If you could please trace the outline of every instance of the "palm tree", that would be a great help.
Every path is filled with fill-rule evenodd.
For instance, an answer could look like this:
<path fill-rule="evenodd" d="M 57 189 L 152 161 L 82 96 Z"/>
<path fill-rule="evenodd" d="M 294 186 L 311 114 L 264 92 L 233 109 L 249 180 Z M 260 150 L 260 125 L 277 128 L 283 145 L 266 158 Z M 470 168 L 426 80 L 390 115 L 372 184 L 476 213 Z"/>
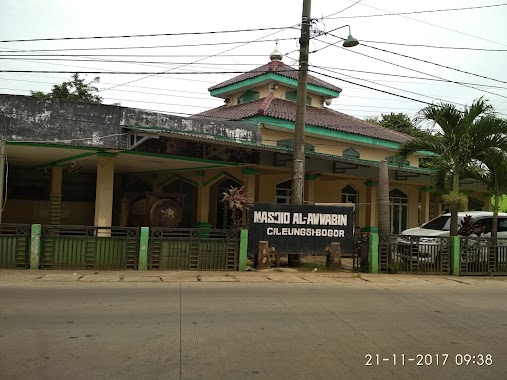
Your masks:
<path fill-rule="evenodd" d="M 405 159 L 411 154 L 420 151 L 428 151 L 437 155 L 440 166 L 445 163 L 452 178 L 452 190 L 443 197 L 450 205 L 451 215 L 450 236 L 457 236 L 458 224 L 457 216 L 459 204 L 465 201 L 466 197 L 459 193 L 459 181 L 468 166 L 475 160 L 480 160 L 489 149 L 496 148 L 507 151 L 507 123 L 503 120 L 497 118 L 492 115 L 493 108 L 480 97 L 462 111 L 452 104 L 445 103 L 427 106 L 421 110 L 419 120 L 432 121 L 442 129 L 435 134 L 420 137 L 402 144 L 397 153 L 400 158 Z"/>
<path fill-rule="evenodd" d="M 477 180 L 487 186 L 488 190 L 492 192 L 494 197 L 493 215 L 491 233 L 491 237 L 496 238 L 497 236 L 497 230 L 499 206 L 500 197 L 503 193 L 507 193 L 507 153 L 501 150 L 492 148 L 485 152 L 481 159 L 481 164 L 475 163 L 469 166 L 465 172 L 465 176 Z"/>

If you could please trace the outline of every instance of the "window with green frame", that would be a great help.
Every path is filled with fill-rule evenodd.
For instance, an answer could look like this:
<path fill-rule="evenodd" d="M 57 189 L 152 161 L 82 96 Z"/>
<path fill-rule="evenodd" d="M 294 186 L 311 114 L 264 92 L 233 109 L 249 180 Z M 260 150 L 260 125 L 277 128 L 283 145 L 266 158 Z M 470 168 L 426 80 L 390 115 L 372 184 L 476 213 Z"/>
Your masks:
<path fill-rule="evenodd" d="M 259 92 L 251 90 L 248 90 L 245 92 L 238 98 L 237 103 L 237 104 L 241 104 L 255 100 L 259 99 Z"/>
<path fill-rule="evenodd" d="M 348 157 L 356 158 L 360 158 L 360 154 L 358 151 L 351 147 L 349 147 L 343 151 L 343 156 Z"/>
<path fill-rule="evenodd" d="M 394 156 L 387 156 L 385 158 L 388 163 L 399 163 L 399 159 L 398 159 Z M 405 160 L 402 161 L 402 164 L 405 165 L 410 166 L 410 161 L 405 159 Z"/>
<path fill-rule="evenodd" d="M 286 91 L 285 94 L 285 99 L 290 101 L 295 102 L 297 101 L 297 91 Z M 310 96 L 307 96 L 306 100 L 306 104 L 311 106 L 312 100 Z"/>

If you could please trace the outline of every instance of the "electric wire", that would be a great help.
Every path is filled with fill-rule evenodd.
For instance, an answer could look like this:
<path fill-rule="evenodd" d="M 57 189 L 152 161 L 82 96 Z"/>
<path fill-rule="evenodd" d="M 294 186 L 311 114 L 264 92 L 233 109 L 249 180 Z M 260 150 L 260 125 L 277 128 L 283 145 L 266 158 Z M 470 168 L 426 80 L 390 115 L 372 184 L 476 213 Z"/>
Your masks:
<path fill-rule="evenodd" d="M 331 14 L 321 18 L 324 19 L 331 19 L 330 15 L 331 16 L 333 16 L 335 15 L 343 12 L 353 7 L 362 1 L 363 0 L 357 0 L 356 2 L 342 9 L 341 10 Z M 341 18 L 340 16 L 339 18 Z"/>
<path fill-rule="evenodd" d="M 334 74 L 343 75 L 353 79 L 359 80 L 363 80 L 367 82 L 393 89 L 411 94 L 425 97 L 442 102 L 446 102 L 460 105 L 464 105 L 459 103 L 444 100 L 440 98 L 427 95 L 412 91 L 402 89 L 395 87 L 377 83 L 377 82 L 360 78 L 354 77 L 347 74 L 340 73 L 327 69 L 323 69 L 326 71 L 334 73 Z M 342 78 L 332 77 L 334 76 L 329 76 L 320 72 L 309 70 L 317 74 L 324 75 L 336 79 L 359 86 L 364 87 L 378 91 L 384 92 L 388 94 L 397 96 L 401 96 L 401 95 L 383 91 L 383 90 L 373 88 L 356 83 L 348 81 Z M 422 103 L 431 104 L 425 101 L 415 100 Z M 408 98 L 406 99 L 416 100 L 412 98 Z"/>
<path fill-rule="evenodd" d="M 147 34 L 118 35 L 102 36 L 93 36 L 71 37 L 36 38 L 28 39 L 20 39 L 0 40 L 0 43 L 21 42 L 53 41 L 70 40 L 79 40 L 102 39 L 139 38 L 148 37 L 175 36 L 202 35 L 207 35 L 222 34 L 235 33 L 252 32 L 274 30 L 283 30 L 295 27 L 294 26 L 282 27 L 276 27 L 262 28 L 248 29 L 226 30 L 216 31 L 194 32 L 165 33 Z"/>
<path fill-rule="evenodd" d="M 363 6 L 381 11 L 386 12 L 390 14 L 405 18 L 410 20 L 429 25 L 438 28 L 467 36 L 489 42 L 505 46 L 507 46 L 507 44 L 502 43 L 481 37 L 449 28 L 439 25 L 424 21 L 411 17 L 404 15 L 399 15 L 394 12 L 393 12 L 383 9 L 362 3 Z"/>
<path fill-rule="evenodd" d="M 165 45 L 145 46 L 125 46 L 107 47 L 73 48 L 45 49 L 6 50 L 2 53 L 26 52 L 24 53 L 35 52 L 49 52 L 72 51 L 89 51 L 112 50 L 125 50 L 148 49 L 173 48 L 199 47 L 208 46 L 214 46 L 227 45 L 251 43 L 259 43 L 280 41 L 284 41 L 297 40 L 296 37 L 262 40 L 235 41 L 227 42 L 200 43 L 194 44 Z"/>
<path fill-rule="evenodd" d="M 457 11 L 471 10 L 489 8 L 498 7 L 507 5 L 507 3 L 499 3 L 501 4 L 496 4 L 479 6 L 458 8 L 439 9 L 431 10 L 426 10 L 406 12 L 389 13 L 369 15 L 344 16 L 333 18 L 325 15 L 324 19 L 335 19 L 340 18 L 338 19 L 365 18 L 377 17 L 390 16 L 395 16 L 415 14 L 432 13 L 440 12 Z M 356 5 L 355 3 L 350 6 Z M 361 4 L 366 6 L 366 4 Z M 331 16 L 335 14 L 329 15 Z"/>
<path fill-rule="evenodd" d="M 250 43 L 245 43 L 238 46 L 232 47 L 218 53 L 207 56 L 209 57 L 204 57 L 192 62 L 192 64 L 220 55 L 247 45 Z M 99 91 L 106 91 L 117 87 L 136 82 L 155 76 L 160 74 L 149 74 L 140 78 L 128 81 L 119 85 L 113 86 L 105 89 Z M 255 40 L 262 40 L 287 29 L 292 28 L 298 24 L 290 26 L 264 36 Z M 187 65 L 183 65 L 175 68 L 174 69 L 181 68 Z M 170 69 L 163 73 L 165 74 L 168 71 L 172 71 L 173 69 Z"/>
<path fill-rule="evenodd" d="M 426 60 L 414 57 L 399 53 L 384 49 L 372 46 L 363 43 L 360 45 L 373 49 L 395 55 L 414 60 L 444 68 L 462 73 L 478 77 L 485 79 L 502 83 L 507 84 L 507 81 L 504 81 L 489 77 L 477 74 L 463 70 L 440 64 Z"/>
<path fill-rule="evenodd" d="M 427 73 L 405 66 L 375 57 L 362 53 L 337 46 L 336 43 L 331 44 L 325 41 L 317 39 L 320 42 L 326 43 L 328 46 L 332 46 L 346 50 L 355 54 L 357 54 L 376 60 L 412 71 L 446 81 L 450 83 L 454 83 L 462 86 L 471 88 L 480 91 L 504 98 L 507 98 L 507 96 L 502 95 L 489 91 L 482 89 L 456 81 L 450 80 L 431 74 Z M 496 80 L 503 83 L 505 82 Z M 336 37 L 341 39 L 341 37 Z M 330 34 L 333 36 L 335 35 Z"/>
<path fill-rule="evenodd" d="M 380 41 L 368 40 L 361 39 L 361 43 L 366 42 L 370 43 L 383 44 L 402 46 L 411 47 L 422 47 L 426 48 L 445 49 L 471 51 L 497 52 L 507 52 L 507 49 L 500 49 L 478 48 L 467 47 L 449 46 L 442 46 L 423 44 L 414 44 L 395 42 Z"/>
<path fill-rule="evenodd" d="M 363 73 L 378 75 L 403 78 L 412 79 L 416 79 L 429 81 L 444 82 L 449 82 L 446 79 L 430 78 L 419 77 L 404 75 L 388 73 L 384 73 L 372 71 L 357 70 L 332 67 L 322 66 L 313 66 L 328 69 L 347 71 Z M 459 82 L 462 83 L 467 84 L 484 87 L 500 89 L 507 89 L 506 87 L 497 86 L 465 82 Z M 415 82 L 403 82 L 406 83 L 417 83 Z"/>

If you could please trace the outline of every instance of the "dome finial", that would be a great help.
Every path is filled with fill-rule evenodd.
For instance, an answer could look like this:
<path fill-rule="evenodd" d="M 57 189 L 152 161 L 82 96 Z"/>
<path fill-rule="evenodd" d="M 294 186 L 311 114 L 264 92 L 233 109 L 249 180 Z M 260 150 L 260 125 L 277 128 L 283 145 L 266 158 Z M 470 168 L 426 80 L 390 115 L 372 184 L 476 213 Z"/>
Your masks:
<path fill-rule="evenodd" d="M 283 57 L 283 55 L 279 52 L 278 47 L 278 40 L 277 38 L 276 43 L 275 49 L 270 55 L 271 62 L 272 61 L 281 61 Z"/>

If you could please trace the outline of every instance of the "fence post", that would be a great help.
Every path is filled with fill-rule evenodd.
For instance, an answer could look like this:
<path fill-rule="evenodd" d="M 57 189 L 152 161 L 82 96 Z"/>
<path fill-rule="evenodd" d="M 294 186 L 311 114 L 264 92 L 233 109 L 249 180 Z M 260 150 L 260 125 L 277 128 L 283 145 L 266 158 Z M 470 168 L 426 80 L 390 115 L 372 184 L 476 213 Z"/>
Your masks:
<path fill-rule="evenodd" d="M 149 234 L 149 227 L 141 227 L 140 238 L 139 253 L 139 257 L 138 270 L 142 271 L 147 270 L 148 266 L 148 256 Z"/>
<path fill-rule="evenodd" d="M 379 263 L 378 255 L 379 251 L 379 235 L 375 233 L 370 233 L 369 236 L 368 258 L 369 268 L 369 272 L 372 273 L 378 273 L 379 271 L 378 265 Z"/>
<path fill-rule="evenodd" d="M 459 276 L 460 274 L 460 237 L 458 236 L 453 236 L 449 239 L 451 239 L 451 274 L 455 276 Z"/>
<path fill-rule="evenodd" d="M 239 256 L 238 271 L 245 271 L 246 269 L 247 250 L 248 244 L 248 229 L 241 229 L 240 234 L 240 249 Z"/>
<path fill-rule="evenodd" d="M 38 270 L 40 267 L 40 263 L 41 241 L 41 224 L 32 224 L 31 227 L 30 253 L 30 269 Z"/>

